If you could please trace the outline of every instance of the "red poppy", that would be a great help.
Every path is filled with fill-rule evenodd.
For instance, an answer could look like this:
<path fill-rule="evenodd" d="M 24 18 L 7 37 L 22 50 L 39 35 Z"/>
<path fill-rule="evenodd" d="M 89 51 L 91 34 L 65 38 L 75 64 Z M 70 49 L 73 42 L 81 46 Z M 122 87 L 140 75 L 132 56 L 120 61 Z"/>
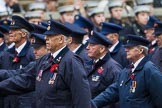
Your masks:
<path fill-rule="evenodd" d="M 133 74 L 131 74 L 130 79 L 133 80 L 135 79 L 135 75 Z"/>
<path fill-rule="evenodd" d="M 53 64 L 50 69 L 50 73 L 51 72 L 57 71 L 59 65 L 57 64 Z"/>
<path fill-rule="evenodd" d="M 15 63 L 19 62 L 19 58 L 16 56 L 15 58 L 14 56 L 13 62 Z"/>
<path fill-rule="evenodd" d="M 100 75 L 103 71 L 103 68 L 101 67 L 99 69 L 98 67 L 98 72 Z"/>

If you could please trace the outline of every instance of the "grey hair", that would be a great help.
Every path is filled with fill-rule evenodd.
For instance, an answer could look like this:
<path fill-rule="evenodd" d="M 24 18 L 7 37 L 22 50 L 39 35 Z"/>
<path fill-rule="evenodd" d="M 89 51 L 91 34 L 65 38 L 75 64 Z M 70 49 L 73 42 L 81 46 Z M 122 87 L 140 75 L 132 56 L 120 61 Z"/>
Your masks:
<path fill-rule="evenodd" d="M 27 33 L 26 37 L 29 38 L 30 34 L 31 33 L 27 30 L 22 28 L 21 30 L 22 32 L 26 32 Z"/>
<path fill-rule="evenodd" d="M 141 45 L 136 46 L 139 48 L 142 48 L 143 50 L 142 54 L 147 55 L 148 53 L 148 47 Z"/>
<path fill-rule="evenodd" d="M 64 35 L 61 36 L 64 36 L 64 42 L 67 42 L 68 41 L 68 37 Z"/>

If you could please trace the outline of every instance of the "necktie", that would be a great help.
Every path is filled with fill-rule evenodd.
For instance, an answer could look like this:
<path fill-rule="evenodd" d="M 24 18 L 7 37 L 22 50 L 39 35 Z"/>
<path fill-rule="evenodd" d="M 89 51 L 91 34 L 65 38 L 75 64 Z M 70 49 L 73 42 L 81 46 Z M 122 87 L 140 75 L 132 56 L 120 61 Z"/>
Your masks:
<path fill-rule="evenodd" d="M 129 69 L 131 70 L 129 71 L 131 75 L 132 71 L 132 68 L 133 70 L 134 66 L 135 65 L 131 64 Z"/>
<path fill-rule="evenodd" d="M 49 62 L 52 62 L 53 61 L 53 57 L 52 54 L 49 58 Z"/>

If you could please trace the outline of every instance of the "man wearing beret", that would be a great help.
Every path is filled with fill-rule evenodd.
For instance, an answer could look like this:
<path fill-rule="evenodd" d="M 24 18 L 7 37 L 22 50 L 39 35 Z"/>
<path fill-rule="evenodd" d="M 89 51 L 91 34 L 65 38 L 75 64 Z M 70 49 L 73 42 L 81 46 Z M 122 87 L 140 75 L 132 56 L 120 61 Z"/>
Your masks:
<path fill-rule="evenodd" d="M 148 53 L 153 53 L 151 52 L 155 51 L 156 47 L 157 49 L 157 44 L 156 39 L 154 34 L 153 34 L 155 30 L 155 28 L 158 24 L 157 23 L 159 20 L 156 18 L 152 16 L 150 16 L 148 21 L 146 25 L 144 26 L 144 30 L 145 36 L 148 41 L 150 41 L 150 43 L 148 47 L 149 48 Z"/>
<path fill-rule="evenodd" d="M 10 27 L 11 21 L 6 19 L 5 20 L 1 20 L 0 23 L 0 30 L 4 35 L 4 39 L 7 46 L 8 47 L 4 50 L 6 50 L 13 47 L 15 44 L 13 41 L 13 37 L 8 36 L 11 34 L 9 34 L 10 30 L 9 25 Z"/>
<path fill-rule="evenodd" d="M 157 24 L 159 25 L 156 27 L 155 26 L 155 30 L 154 34 L 156 38 L 158 47 L 156 49 L 153 53 L 151 59 L 151 60 L 155 65 L 159 67 L 159 68 L 162 73 L 162 22 L 158 22 Z"/>
<path fill-rule="evenodd" d="M 102 34 L 106 36 L 112 43 L 112 44 L 109 48 L 110 53 L 111 57 L 121 65 L 122 65 L 123 68 L 127 66 L 129 63 L 129 62 L 126 57 L 126 53 L 124 48 L 122 42 L 119 41 L 119 36 L 120 38 L 119 33 L 119 31 L 122 30 L 122 27 L 118 25 L 117 24 L 104 22 L 103 24 L 102 22 L 102 28 L 100 32 Z"/>
<path fill-rule="evenodd" d="M 48 50 L 46 48 L 45 35 L 44 35 L 37 33 L 33 33 L 32 32 L 31 37 L 34 37 L 34 42 L 31 44 L 34 49 L 35 60 L 36 59 L 38 59 L 42 57 L 43 56 L 48 53 Z"/>
<path fill-rule="evenodd" d="M 90 85 L 91 90 L 92 98 L 94 98 L 107 88 L 110 85 L 116 81 L 118 77 L 121 70 L 121 65 L 111 58 L 110 54 L 108 50 L 108 47 L 112 44 L 110 40 L 109 40 L 103 35 L 95 31 L 91 34 L 91 35 L 88 41 L 87 52 L 88 50 L 88 56 L 93 59 L 87 63 L 88 74 L 88 78 Z M 104 107 L 107 108 L 108 108 L 108 106 Z M 116 108 L 114 107 L 110 106 L 113 108 Z"/>
<path fill-rule="evenodd" d="M 83 43 L 85 46 L 86 47 L 88 43 L 87 42 L 87 41 L 89 37 L 89 35 L 94 28 L 94 26 L 92 22 L 86 18 L 80 15 L 75 15 L 75 19 L 74 24 L 75 24 L 84 29 L 88 34 L 84 36 L 83 41 Z"/>
<path fill-rule="evenodd" d="M 71 33 L 69 37 L 68 35 L 68 40 L 67 44 L 70 50 L 76 54 L 80 56 L 85 63 L 90 60 L 91 60 L 89 56 L 88 58 L 88 55 L 84 45 L 82 43 L 84 35 L 88 34 L 87 33 L 85 30 L 74 24 L 66 23 L 65 22 L 65 26 L 67 26 L 71 31 Z"/>
<path fill-rule="evenodd" d="M 150 61 L 149 60 L 147 55 L 148 49 L 146 46 L 150 43 L 144 38 L 139 36 L 133 35 L 128 35 L 128 42 L 125 46 L 127 55 L 127 59 L 129 59 L 132 63 L 130 66 L 123 69 L 119 78 L 118 81 L 109 86 L 106 90 L 96 97 L 93 101 L 98 108 L 99 108 L 105 105 L 110 104 L 114 102 L 119 101 L 120 105 L 120 108 L 161 108 L 162 106 L 161 99 L 162 101 L 162 91 L 161 93 L 162 87 L 162 75 L 157 67 Z"/>
<path fill-rule="evenodd" d="M 0 69 L 19 69 L 26 66 L 30 62 L 35 60 L 34 53 L 33 54 L 33 49 L 30 45 L 30 44 L 27 39 L 30 34 L 30 32 L 34 30 L 34 29 L 26 20 L 19 16 L 12 16 L 12 24 L 11 22 L 10 28 L 11 30 L 9 35 L 13 38 L 13 42 L 15 43 L 15 46 L 11 48 L 6 51 L 2 52 L 1 56 L 0 57 Z M 31 108 L 32 100 L 32 93 L 28 93 L 30 94 L 25 94 L 20 96 L 12 95 L 10 95 L 4 98 L 4 108 L 25 108 L 25 106 L 29 108 Z"/>
<path fill-rule="evenodd" d="M 21 74 L 16 76 L 0 82 L 0 95 L 15 94 L 13 93 L 19 94 L 35 90 L 36 94 L 36 108 L 66 108 L 64 107 L 73 108 L 90 108 L 91 106 L 90 98 L 91 98 L 89 85 L 88 81 L 86 77 L 86 72 L 81 59 L 69 50 L 69 49 L 66 45 L 67 35 L 68 37 L 71 32 L 71 31 L 61 23 L 51 20 L 50 22 L 49 20 L 49 25 L 46 32 L 44 33 L 46 36 L 46 48 L 52 53 L 49 53 L 34 62 L 30 63 L 27 67 L 17 70 L 13 70 L 9 72 L 13 73 L 17 72 L 17 73 Z"/>

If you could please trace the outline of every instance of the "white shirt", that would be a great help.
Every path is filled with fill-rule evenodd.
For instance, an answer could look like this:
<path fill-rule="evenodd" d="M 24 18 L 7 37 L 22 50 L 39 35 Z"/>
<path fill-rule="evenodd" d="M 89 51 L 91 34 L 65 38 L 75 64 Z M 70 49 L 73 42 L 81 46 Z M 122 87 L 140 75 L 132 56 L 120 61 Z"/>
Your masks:
<path fill-rule="evenodd" d="M 138 65 L 142 60 L 145 56 L 143 57 L 138 60 L 133 64 L 134 66 L 134 68 L 132 68 L 132 72 L 134 72 L 134 71 Z"/>
<path fill-rule="evenodd" d="M 14 42 L 12 43 L 8 46 L 8 49 L 12 48 L 15 44 Z"/>
<path fill-rule="evenodd" d="M 102 56 L 98 59 L 96 60 L 93 61 L 96 63 L 100 60 L 102 60 L 106 54 Z"/>
<path fill-rule="evenodd" d="M 71 52 L 76 53 L 76 51 L 80 48 L 81 44 Z"/>
<path fill-rule="evenodd" d="M 51 54 L 51 56 L 52 54 L 54 59 L 61 51 L 63 49 L 67 46 L 65 44 L 65 46 L 55 52 L 56 53 Z"/>
<path fill-rule="evenodd" d="M 0 46 L 2 46 L 4 42 L 2 42 L 1 44 L 0 42 Z"/>
<path fill-rule="evenodd" d="M 116 47 L 119 42 L 118 40 L 114 45 L 113 44 L 111 48 L 109 48 L 110 53 L 111 51 L 112 53 L 115 47 Z"/>
<path fill-rule="evenodd" d="M 19 54 L 25 46 L 27 42 L 26 40 L 24 43 L 17 48 L 16 49 L 17 53 Z"/>

